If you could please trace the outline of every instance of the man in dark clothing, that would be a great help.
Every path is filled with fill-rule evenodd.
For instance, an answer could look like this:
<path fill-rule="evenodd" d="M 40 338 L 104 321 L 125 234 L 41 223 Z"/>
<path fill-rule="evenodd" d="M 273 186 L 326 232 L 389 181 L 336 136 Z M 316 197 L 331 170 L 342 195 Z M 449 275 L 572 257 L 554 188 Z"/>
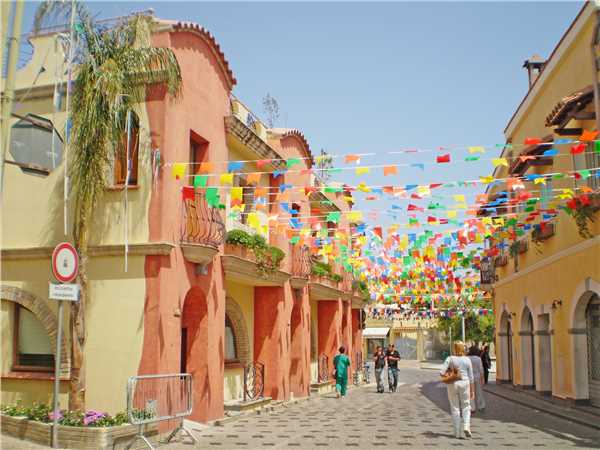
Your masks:
<path fill-rule="evenodd" d="M 386 361 L 386 357 L 381 346 L 378 346 L 374 355 L 374 364 L 375 376 L 377 384 L 377 393 L 383 393 L 384 391 L 383 383 L 382 378 L 382 373 L 385 367 Z"/>
<path fill-rule="evenodd" d="M 390 392 L 395 392 L 397 388 L 398 380 L 398 362 L 401 358 L 399 352 L 395 348 L 394 344 L 389 344 L 388 348 L 386 352 L 386 356 L 388 365 L 388 380 Z"/>
<path fill-rule="evenodd" d="M 491 359 L 489 353 L 489 345 L 485 345 L 480 355 L 481 361 L 482 359 L 482 364 L 484 371 L 484 380 L 485 384 L 489 384 L 488 383 L 489 372 L 491 368 Z"/>

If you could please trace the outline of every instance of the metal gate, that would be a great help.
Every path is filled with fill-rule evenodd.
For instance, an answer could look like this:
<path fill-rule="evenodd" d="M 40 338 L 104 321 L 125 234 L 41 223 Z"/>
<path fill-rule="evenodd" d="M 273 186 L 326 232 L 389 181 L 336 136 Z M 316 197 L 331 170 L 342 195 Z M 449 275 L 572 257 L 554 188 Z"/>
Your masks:
<path fill-rule="evenodd" d="M 592 405 L 600 407 L 600 297 L 595 294 L 589 302 L 586 312 L 587 326 L 588 356 L 588 370 L 589 400 Z"/>
<path fill-rule="evenodd" d="M 399 353 L 402 359 L 407 360 L 417 360 L 417 340 L 412 338 L 406 337 L 398 337 L 395 342 L 396 349 Z"/>

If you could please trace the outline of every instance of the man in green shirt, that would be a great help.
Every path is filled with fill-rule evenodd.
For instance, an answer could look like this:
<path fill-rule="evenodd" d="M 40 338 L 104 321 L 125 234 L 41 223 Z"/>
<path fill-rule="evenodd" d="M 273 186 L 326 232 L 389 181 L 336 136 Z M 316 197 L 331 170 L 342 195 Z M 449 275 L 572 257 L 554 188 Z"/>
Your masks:
<path fill-rule="evenodd" d="M 339 347 L 339 354 L 335 356 L 333 363 L 334 364 L 336 383 L 336 390 L 338 398 L 342 397 L 346 395 L 347 384 L 348 380 L 348 369 L 351 363 L 349 357 L 345 353 L 346 350 L 344 346 Z"/>

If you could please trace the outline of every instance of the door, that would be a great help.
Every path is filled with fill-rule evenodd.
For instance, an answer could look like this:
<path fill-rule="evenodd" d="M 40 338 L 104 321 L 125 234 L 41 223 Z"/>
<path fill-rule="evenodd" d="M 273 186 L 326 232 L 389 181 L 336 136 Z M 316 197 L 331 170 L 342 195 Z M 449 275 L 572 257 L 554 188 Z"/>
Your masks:
<path fill-rule="evenodd" d="M 589 397 L 590 403 L 594 406 L 600 407 L 600 296 L 594 295 L 588 304 L 586 312 L 587 326 L 588 356 Z"/>

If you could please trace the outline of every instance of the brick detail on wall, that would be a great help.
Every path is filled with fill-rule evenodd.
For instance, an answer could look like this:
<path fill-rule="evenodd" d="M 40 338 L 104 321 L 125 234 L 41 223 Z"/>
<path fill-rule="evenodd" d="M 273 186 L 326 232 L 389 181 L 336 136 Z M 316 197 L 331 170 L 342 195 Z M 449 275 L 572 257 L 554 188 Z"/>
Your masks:
<path fill-rule="evenodd" d="M 58 326 L 56 314 L 50 309 L 45 300 L 40 298 L 29 292 L 13 286 L 0 285 L 0 299 L 4 301 L 10 301 L 18 304 L 30 310 L 38 320 L 42 323 L 52 342 L 52 350 L 54 354 L 56 350 L 55 346 L 57 334 Z M 67 340 L 63 328 L 63 333 L 61 345 L 61 377 L 70 377 L 70 352 L 67 344 Z"/>
<path fill-rule="evenodd" d="M 239 361 L 243 364 L 250 362 L 250 348 L 248 331 L 242 309 L 235 300 L 230 297 L 226 297 L 226 309 L 225 313 L 231 322 L 234 329 L 235 341 L 235 346 Z"/>

